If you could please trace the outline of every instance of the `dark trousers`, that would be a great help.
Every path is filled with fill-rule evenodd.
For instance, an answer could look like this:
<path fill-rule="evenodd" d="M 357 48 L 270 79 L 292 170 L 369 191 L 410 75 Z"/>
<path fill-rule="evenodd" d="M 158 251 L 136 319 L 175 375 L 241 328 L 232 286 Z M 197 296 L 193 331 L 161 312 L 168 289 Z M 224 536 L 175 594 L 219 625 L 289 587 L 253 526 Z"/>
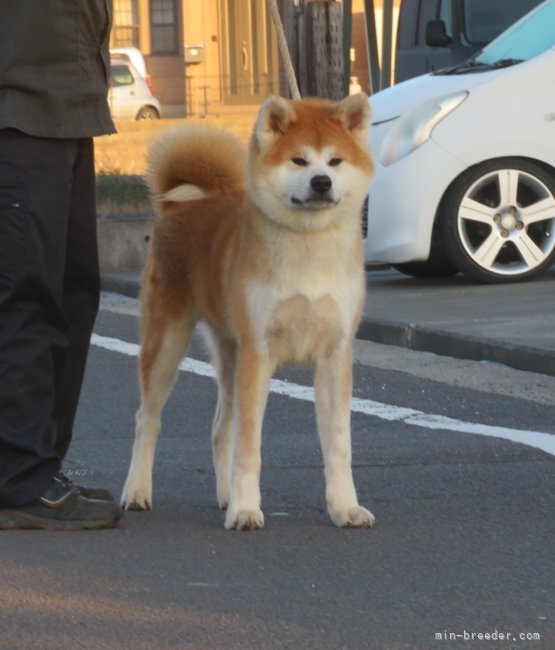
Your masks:
<path fill-rule="evenodd" d="M 0 506 L 14 506 L 33 500 L 44 492 L 53 475 L 59 470 L 70 443 L 91 334 L 98 307 L 100 289 L 96 231 L 94 156 L 92 139 L 53 139 L 32 137 L 12 129 L 0 129 Z"/>

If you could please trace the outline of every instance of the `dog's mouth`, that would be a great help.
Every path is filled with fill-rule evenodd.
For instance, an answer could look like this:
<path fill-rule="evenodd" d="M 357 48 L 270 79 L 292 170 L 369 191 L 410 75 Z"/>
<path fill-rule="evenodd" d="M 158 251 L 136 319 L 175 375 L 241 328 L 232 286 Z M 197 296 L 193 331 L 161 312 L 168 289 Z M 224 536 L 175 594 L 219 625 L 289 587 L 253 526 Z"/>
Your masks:
<path fill-rule="evenodd" d="M 313 211 L 321 210 L 332 207 L 338 203 L 330 197 L 323 197 L 321 196 L 313 197 L 303 200 L 299 199 L 292 195 L 291 200 L 292 205 L 300 209 L 315 210 Z"/>

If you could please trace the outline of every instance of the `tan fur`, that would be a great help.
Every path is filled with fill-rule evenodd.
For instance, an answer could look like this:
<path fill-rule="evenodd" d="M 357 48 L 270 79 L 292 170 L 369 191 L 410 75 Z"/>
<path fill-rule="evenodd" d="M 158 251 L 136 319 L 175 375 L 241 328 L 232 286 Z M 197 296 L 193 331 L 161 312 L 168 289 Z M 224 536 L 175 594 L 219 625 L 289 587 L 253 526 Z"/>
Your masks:
<path fill-rule="evenodd" d="M 132 460 L 121 503 L 128 509 L 149 509 L 152 502 L 152 468 L 161 412 L 197 321 L 203 321 L 207 327 L 218 378 L 219 397 L 212 434 L 219 505 L 227 509 L 226 528 L 254 529 L 263 526 L 259 487 L 261 427 L 271 376 L 281 364 L 308 364 L 314 367 L 317 417 L 324 459 L 328 511 L 338 526 L 371 526 L 375 518 L 358 503 L 352 478 L 350 441 L 351 345 L 361 315 L 364 287 L 360 210 L 374 170 L 368 146 L 369 111 L 367 98 L 361 94 L 337 103 L 317 100 L 291 101 L 270 97 L 261 108 L 250 143 L 248 157 L 242 144 L 232 135 L 210 127 L 188 126 L 167 131 L 153 143 L 149 157 L 148 183 L 160 210 L 143 279 L 142 351 L 140 361 L 141 400 Z"/>

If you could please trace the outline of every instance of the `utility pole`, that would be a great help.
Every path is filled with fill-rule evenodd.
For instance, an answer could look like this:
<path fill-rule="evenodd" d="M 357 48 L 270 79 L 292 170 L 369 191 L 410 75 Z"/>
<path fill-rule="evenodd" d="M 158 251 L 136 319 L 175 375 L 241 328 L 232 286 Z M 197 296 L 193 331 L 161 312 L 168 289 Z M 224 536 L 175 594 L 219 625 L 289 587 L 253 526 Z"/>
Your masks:
<path fill-rule="evenodd" d="M 282 0 L 279 4 L 294 68 L 296 72 L 301 97 L 318 97 L 339 100 L 344 97 L 344 79 L 342 13 L 342 5 L 334 0 Z"/>
<path fill-rule="evenodd" d="M 371 94 L 380 90 L 381 78 L 381 73 L 377 41 L 377 28 L 376 24 L 374 0 L 365 0 L 364 4 L 365 10 L 365 29 L 367 49 L 367 60 L 370 77 L 370 90 Z"/>
<path fill-rule="evenodd" d="M 393 6 L 393 0 L 383 0 L 383 25 L 382 32 L 383 36 L 382 51 L 381 80 L 380 90 L 391 86 L 392 43 Z"/>
<path fill-rule="evenodd" d="M 287 43 L 301 96 L 305 97 L 312 96 L 335 99 L 342 99 L 349 92 L 350 62 L 350 48 L 352 32 L 352 0 L 343 0 L 342 4 L 334 0 L 277 0 L 286 36 Z M 377 39 L 377 28 L 375 16 L 375 0 L 364 0 L 367 56 L 372 94 L 391 85 L 393 13 L 393 0 L 383 0 L 383 24 L 382 63 L 380 67 Z M 291 85 L 282 80 L 281 93 L 287 97 Z"/>
<path fill-rule="evenodd" d="M 352 0 L 343 0 L 342 23 L 342 35 L 343 47 L 342 51 L 343 61 L 343 95 L 345 96 L 349 95 L 351 64 L 352 21 Z"/>

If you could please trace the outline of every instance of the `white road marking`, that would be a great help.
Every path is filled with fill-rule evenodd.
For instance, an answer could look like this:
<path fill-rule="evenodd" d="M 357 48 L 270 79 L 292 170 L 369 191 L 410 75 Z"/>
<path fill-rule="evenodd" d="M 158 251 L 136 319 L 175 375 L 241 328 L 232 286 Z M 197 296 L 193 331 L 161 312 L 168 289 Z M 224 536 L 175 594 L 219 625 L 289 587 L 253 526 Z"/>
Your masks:
<path fill-rule="evenodd" d="M 352 412 L 365 414 L 389 421 L 401 421 L 408 424 L 429 429 L 440 429 L 445 431 L 460 432 L 501 438 L 536 448 L 555 456 L 555 435 L 539 432 L 508 428 L 467 422 L 443 416 L 360 398 L 352 398 Z M 314 403 L 314 391 L 312 387 L 299 385 L 291 382 L 273 379 L 271 383 L 271 391 L 277 394 Z M 139 345 L 108 337 L 93 334 L 91 343 L 98 347 L 135 357 L 139 355 L 140 349 Z M 179 366 L 180 370 L 207 377 L 215 378 L 214 368 L 209 363 L 187 358 Z"/>

